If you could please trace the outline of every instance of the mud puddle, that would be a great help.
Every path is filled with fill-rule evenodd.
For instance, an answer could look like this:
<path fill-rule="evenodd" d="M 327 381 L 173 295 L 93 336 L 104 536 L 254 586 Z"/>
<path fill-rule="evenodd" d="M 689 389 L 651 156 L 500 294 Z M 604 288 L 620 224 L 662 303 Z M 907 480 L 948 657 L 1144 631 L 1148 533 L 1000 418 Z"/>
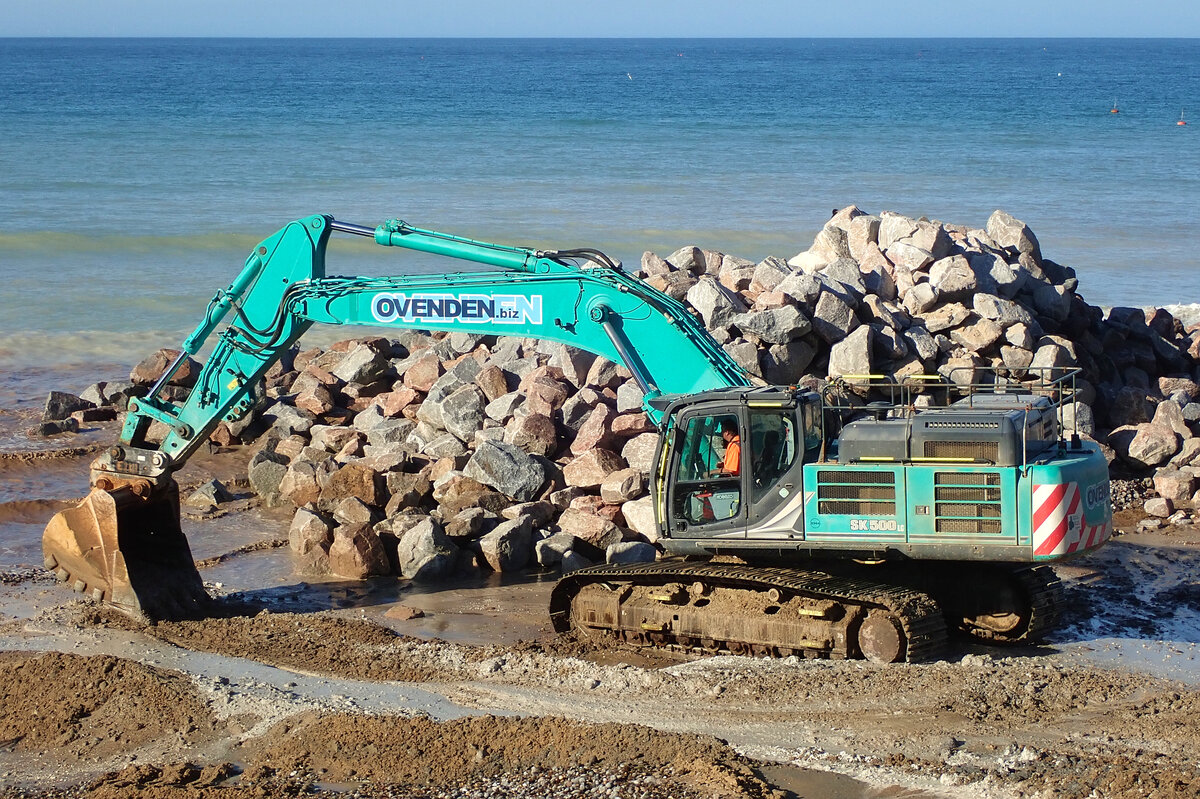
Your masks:
<path fill-rule="evenodd" d="M 1144 672 L 1200 686 L 1200 547 L 1194 545 L 1200 534 L 1189 526 L 1171 535 L 1131 533 L 1119 536 L 1102 549 L 1083 558 L 1055 567 L 1066 587 L 1064 625 L 1048 643 L 1080 660 L 1108 667 Z"/>
<path fill-rule="evenodd" d="M 389 616 L 390 607 L 367 617 L 404 633 L 424 639 L 437 639 L 472 645 L 512 645 L 521 641 L 553 637 L 548 612 L 550 595 L 558 575 L 537 575 L 519 580 L 498 573 L 464 578 L 447 585 L 414 584 L 398 598 L 398 604 L 421 611 L 422 616 L 405 621 L 398 621 Z"/>
<path fill-rule="evenodd" d="M 870 788 L 860 781 L 838 773 L 817 771 L 786 764 L 767 764 L 754 767 L 756 774 L 775 789 L 786 793 L 787 799 L 938 799 L 939 795 L 926 791 L 900 787 Z"/>

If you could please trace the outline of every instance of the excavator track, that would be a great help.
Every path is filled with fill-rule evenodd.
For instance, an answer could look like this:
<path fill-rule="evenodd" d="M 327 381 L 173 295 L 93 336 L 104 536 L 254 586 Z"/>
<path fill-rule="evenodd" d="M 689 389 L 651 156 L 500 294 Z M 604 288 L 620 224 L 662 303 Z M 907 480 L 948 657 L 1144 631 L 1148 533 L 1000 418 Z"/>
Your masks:
<path fill-rule="evenodd" d="M 1064 595 L 1061 582 L 1052 567 L 961 562 L 911 563 L 882 565 L 873 577 L 888 584 L 902 585 L 931 596 L 943 610 L 947 627 L 952 633 L 992 645 L 1023 645 L 1037 643 L 1058 627 Z M 832 564 L 835 573 L 851 573 L 844 564 Z"/>
<path fill-rule="evenodd" d="M 1059 625 L 1064 597 L 1062 584 L 1053 568 L 1046 565 L 1008 570 L 976 568 L 975 572 L 982 573 L 982 581 L 978 577 L 973 582 L 977 590 L 981 582 L 986 587 L 989 580 L 993 589 L 983 595 L 992 597 L 993 604 L 983 607 L 977 606 L 966 610 L 956 607 L 950 600 L 942 600 L 947 614 L 947 623 L 970 637 L 990 644 L 1019 645 L 1035 643 L 1043 639 Z M 950 596 L 953 591 L 960 596 L 969 596 L 964 589 L 967 578 L 961 574 L 933 591 L 936 596 Z"/>
<path fill-rule="evenodd" d="M 838 659 L 864 657 L 875 662 L 919 662 L 939 657 L 946 642 L 946 629 L 942 610 L 929 595 L 911 588 L 825 572 L 762 567 L 731 563 L 664 561 L 655 563 L 602 566 L 576 571 L 560 580 L 552 593 L 550 611 L 553 626 L 558 633 L 574 630 L 584 635 L 608 635 L 639 645 L 765 656 L 796 656 Z"/>

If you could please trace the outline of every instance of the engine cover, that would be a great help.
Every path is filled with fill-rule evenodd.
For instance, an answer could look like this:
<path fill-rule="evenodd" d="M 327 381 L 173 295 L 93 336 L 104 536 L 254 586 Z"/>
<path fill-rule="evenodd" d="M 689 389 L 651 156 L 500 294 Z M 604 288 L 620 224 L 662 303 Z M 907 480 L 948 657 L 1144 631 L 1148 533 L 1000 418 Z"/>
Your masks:
<path fill-rule="evenodd" d="M 958 401 L 947 407 L 924 410 L 901 418 L 859 420 L 844 426 L 838 444 L 838 462 L 843 463 L 867 461 L 904 461 L 927 459 L 961 460 L 966 459 L 1001 466 L 1016 466 L 1028 461 L 1058 442 L 1056 411 L 1049 398 L 1034 394 L 977 394 Z"/>

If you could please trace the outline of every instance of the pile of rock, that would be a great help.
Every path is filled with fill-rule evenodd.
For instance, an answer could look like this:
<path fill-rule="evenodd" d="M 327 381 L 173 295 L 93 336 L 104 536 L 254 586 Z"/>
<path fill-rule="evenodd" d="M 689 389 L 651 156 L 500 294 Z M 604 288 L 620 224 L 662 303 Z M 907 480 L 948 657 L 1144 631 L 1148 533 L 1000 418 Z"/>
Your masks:
<path fill-rule="evenodd" d="M 223 423 L 212 436 L 217 443 L 254 442 L 248 475 L 251 488 L 268 502 L 297 507 L 289 539 L 303 571 L 350 577 L 395 573 L 411 578 L 437 578 L 468 566 L 511 572 L 533 564 L 570 569 L 600 561 L 654 560 L 656 533 L 646 479 L 658 440 L 623 367 L 571 348 L 526 340 L 460 334 L 433 336 L 407 332 L 396 339 L 374 338 L 342 342 L 327 349 L 294 353 L 267 375 L 266 397 L 253 414 L 232 424 Z"/>
<path fill-rule="evenodd" d="M 808 374 L 885 374 L 901 380 L 910 375 L 936 373 L 959 385 L 986 381 L 992 368 L 1018 378 L 1039 374 L 1054 376 L 1073 366 L 1084 370 L 1070 421 L 1084 433 L 1152 422 L 1156 407 L 1168 398 L 1182 410 L 1196 398 L 1195 361 L 1200 352 L 1200 333 L 1185 330 L 1165 311 L 1116 308 L 1107 311 L 1088 305 L 1078 293 L 1075 271 L 1043 258 L 1036 238 L 1027 226 L 1002 211 L 994 212 L 983 230 L 891 214 L 868 215 L 853 206 L 834 214 L 809 249 L 787 261 L 770 257 L 759 263 L 687 247 L 663 259 L 649 253 L 643 259 L 641 275 L 651 284 L 692 305 L 703 316 L 711 332 L 744 367 L 773 383 L 795 383 Z M 1149 466 L 1164 462 L 1138 458 L 1159 457 L 1135 447 L 1135 461 Z M 1121 446 L 1117 453 L 1129 457 L 1129 447 Z"/>
<path fill-rule="evenodd" d="M 641 394 L 625 369 L 574 348 L 530 340 L 458 333 L 430 335 L 405 332 L 394 338 L 357 339 L 320 350 L 292 352 L 268 374 L 263 399 L 250 415 L 213 433 L 217 444 L 253 444 L 249 483 L 267 502 L 295 506 L 290 543 L 305 571 L 351 577 L 393 573 L 434 578 L 468 565 L 508 572 L 531 565 L 571 568 L 598 560 L 653 559 L 656 534 L 647 483 L 657 438 L 641 409 Z M 997 373 L 1018 379 L 1082 368 L 1074 400 L 1063 406 L 1064 425 L 1102 443 L 1111 461 L 1134 470 L 1161 467 L 1154 482 L 1168 515 L 1196 501 L 1200 480 L 1200 385 L 1196 384 L 1200 331 L 1184 328 L 1167 311 L 1092 307 L 1080 296 L 1074 271 L 1042 257 L 1036 236 L 1023 223 L 998 210 L 981 230 L 886 213 L 874 217 L 852 206 L 835 213 L 807 250 L 787 260 L 770 256 L 759 263 L 690 246 L 665 257 L 645 253 L 639 276 L 692 308 L 732 358 L 767 383 L 796 384 L 832 374 L 885 374 L 896 379 L 935 372 L 959 386 L 986 381 Z M 138 366 L 131 382 L 114 392 L 118 404 L 160 375 L 172 353 L 166 351 Z M 189 362 L 174 379 L 182 393 L 197 366 Z"/>
<path fill-rule="evenodd" d="M 810 248 L 787 261 L 770 257 L 759 263 L 687 246 L 664 259 L 647 253 L 640 274 L 649 283 L 694 307 L 732 358 L 770 383 L 797 383 L 808 375 L 883 374 L 900 381 L 911 375 L 936 373 L 955 385 L 986 382 L 996 374 L 1013 378 L 1056 377 L 1071 367 L 1082 369 L 1074 399 L 1061 408 L 1064 428 L 1098 440 L 1116 469 L 1138 473 L 1157 468 L 1156 488 L 1161 499 L 1146 510 L 1169 516 L 1181 505 L 1199 504 L 1200 481 L 1200 327 L 1185 327 L 1164 309 L 1098 308 L 1082 299 L 1074 271 L 1042 257 L 1034 232 L 1007 213 L 995 211 L 981 230 L 890 213 L 872 216 L 852 206 L 833 214 Z"/>

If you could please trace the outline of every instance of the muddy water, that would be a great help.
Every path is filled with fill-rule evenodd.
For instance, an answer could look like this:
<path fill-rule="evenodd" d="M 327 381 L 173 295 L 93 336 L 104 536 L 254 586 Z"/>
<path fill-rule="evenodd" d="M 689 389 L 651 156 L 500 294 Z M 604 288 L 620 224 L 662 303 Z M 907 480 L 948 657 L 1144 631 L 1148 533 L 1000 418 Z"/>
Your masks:
<path fill-rule="evenodd" d="M 52 515 L 86 494 L 88 489 L 87 457 L 45 457 L 29 461 L 0 458 L 0 568 L 41 566 L 42 560 L 40 544 L 42 530 Z"/>
<path fill-rule="evenodd" d="M 1166 534 L 1126 532 L 1102 549 L 1056 568 L 1068 588 L 1067 623 L 1053 641 L 1074 657 L 1091 663 L 1147 673 L 1200 686 L 1200 584 L 1195 580 L 1200 571 L 1200 530 L 1184 526 Z"/>
<path fill-rule="evenodd" d="M 510 645 L 520 641 L 552 636 L 547 612 L 549 597 L 558 575 L 544 575 L 522 580 L 500 580 L 501 575 L 489 575 L 466 580 L 450 586 L 414 586 L 412 593 L 402 599 L 405 605 L 423 610 L 425 617 L 397 624 L 384 617 L 380 621 L 411 635 L 473 644 L 492 643 Z"/>
<path fill-rule="evenodd" d="M 938 795 L 930 792 L 899 787 L 868 787 L 856 779 L 832 772 L 817 771 L 786 764 L 771 764 L 758 767 L 754 770 L 766 781 L 777 789 L 787 792 L 798 799 L 938 799 Z"/>
<path fill-rule="evenodd" d="M 448 583 L 424 584 L 385 576 L 364 581 L 318 580 L 295 573 L 287 547 L 267 551 L 247 553 L 200 572 L 205 581 L 219 593 L 227 593 L 262 604 L 277 612 L 314 612 L 326 610 L 352 610 L 357 615 L 406 635 L 472 645 L 509 644 L 551 636 L 547 610 L 554 579 L 552 575 L 505 579 L 498 574 L 465 576 Z M 410 609 L 421 614 L 409 619 Z"/>
<path fill-rule="evenodd" d="M 326 610 L 345 610 L 406 635 L 472 645 L 509 644 L 551 636 L 547 610 L 555 575 L 535 575 L 513 578 L 497 574 L 470 574 L 449 582 L 417 583 L 388 576 L 359 581 L 319 580 L 295 572 L 289 549 L 283 547 L 238 555 L 200 572 L 211 591 L 251 601 L 279 612 L 314 612 Z M 266 533 L 263 537 L 286 536 L 286 525 L 268 526 L 275 520 L 257 510 L 237 517 L 204 522 L 205 536 L 191 536 L 194 555 L 199 559 L 214 551 L 253 537 L 253 532 Z M 420 611 L 418 616 L 409 619 L 412 610 Z M 209 526 L 221 528 L 216 535 Z"/>
<path fill-rule="evenodd" d="M 16 401 L 11 395 L 18 393 L 27 396 L 24 388 L 13 391 L 11 375 L 0 381 L 0 568 L 38 566 L 42 563 L 40 547 L 41 531 L 54 513 L 77 501 L 88 492 L 88 465 L 98 452 L 117 438 L 118 428 L 115 423 L 86 425 L 78 433 L 48 437 L 30 436 L 30 429 L 40 420 L 44 394 L 37 400 Z M 8 398 L 11 404 L 4 406 L 2 398 Z"/>

